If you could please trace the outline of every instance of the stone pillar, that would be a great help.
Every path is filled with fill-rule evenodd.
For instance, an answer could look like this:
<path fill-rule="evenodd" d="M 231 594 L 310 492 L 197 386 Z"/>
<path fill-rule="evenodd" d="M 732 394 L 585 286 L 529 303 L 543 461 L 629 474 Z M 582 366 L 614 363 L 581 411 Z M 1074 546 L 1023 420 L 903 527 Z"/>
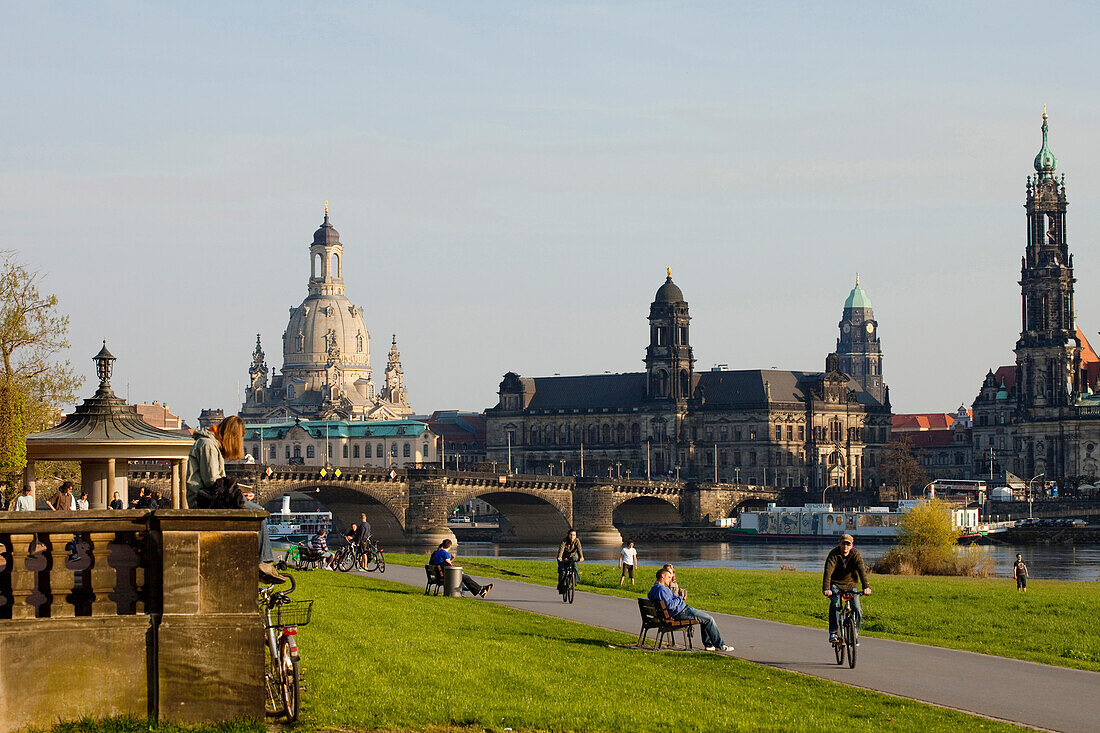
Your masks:
<path fill-rule="evenodd" d="M 573 526 L 577 531 L 583 545 L 613 545 L 622 544 L 623 538 L 613 523 L 614 494 L 606 479 L 602 482 L 598 479 L 578 479 L 573 490 Z"/>
<path fill-rule="evenodd" d="M 680 509 L 681 516 L 686 524 L 712 524 L 715 519 L 724 518 L 727 514 L 730 497 L 728 485 L 708 483 L 686 485 L 682 490 Z"/>
<path fill-rule="evenodd" d="M 157 713 L 160 721 L 194 723 L 243 717 L 264 718 L 264 631 L 257 618 L 258 530 L 267 512 L 244 510 L 160 510 L 152 517 L 162 551 L 163 608 L 158 635 Z"/>
<path fill-rule="evenodd" d="M 447 487 L 447 480 L 445 476 L 436 474 L 430 469 L 413 470 L 408 471 L 409 491 L 409 507 L 406 513 L 406 542 L 416 545 L 436 545 L 446 538 L 458 543 L 447 523 L 450 510 L 451 494 Z"/>
<path fill-rule="evenodd" d="M 27 460 L 24 476 L 24 483 L 31 488 L 31 496 L 37 502 L 35 471 L 35 460 Z"/>

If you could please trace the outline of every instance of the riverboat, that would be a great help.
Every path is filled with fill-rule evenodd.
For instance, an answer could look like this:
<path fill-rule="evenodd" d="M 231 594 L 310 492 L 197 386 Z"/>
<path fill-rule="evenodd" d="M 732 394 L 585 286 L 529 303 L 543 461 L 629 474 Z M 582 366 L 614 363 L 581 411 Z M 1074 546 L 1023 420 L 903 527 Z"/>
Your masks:
<path fill-rule="evenodd" d="M 730 528 L 733 538 L 748 540 L 779 540 L 836 541 L 842 534 L 850 534 L 858 540 L 876 542 L 891 542 L 897 540 L 902 515 L 922 501 L 900 501 L 897 508 L 879 507 L 837 510 L 830 504 L 809 504 L 799 507 L 785 507 L 769 504 L 766 510 L 743 512 L 736 526 Z M 977 507 L 959 507 L 950 509 L 953 526 L 963 531 L 959 541 L 974 541 L 1001 529 L 979 524 Z"/>
<path fill-rule="evenodd" d="M 271 540 L 276 542 L 292 544 L 307 540 L 321 529 L 329 530 L 332 522 L 332 512 L 290 512 L 290 506 L 289 497 L 283 497 L 283 504 L 280 512 L 271 513 L 267 520 L 268 533 Z"/>

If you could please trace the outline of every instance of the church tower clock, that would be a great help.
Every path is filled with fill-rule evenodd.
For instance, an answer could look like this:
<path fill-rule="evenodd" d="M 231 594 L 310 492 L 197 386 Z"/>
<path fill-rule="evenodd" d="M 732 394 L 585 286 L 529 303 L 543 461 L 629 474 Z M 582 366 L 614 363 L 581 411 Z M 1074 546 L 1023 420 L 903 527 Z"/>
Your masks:
<path fill-rule="evenodd" d="M 1026 190 L 1027 246 L 1021 263 L 1022 329 L 1016 346 L 1019 411 L 1025 417 L 1074 404 L 1079 394 L 1079 377 L 1080 347 L 1076 338 L 1073 301 L 1075 280 L 1066 237 L 1066 213 L 1067 201 L 1063 174 L 1059 180 L 1055 174 L 1057 160 L 1048 147 L 1047 113 L 1044 109 L 1042 128 L 1042 146 L 1034 161 L 1036 176 L 1028 178 Z"/>
<path fill-rule="evenodd" d="M 851 377 L 879 402 L 885 404 L 885 389 L 882 373 L 882 354 L 878 331 L 878 324 L 874 317 L 871 302 L 860 285 L 857 272 L 855 285 L 844 304 L 842 319 L 839 324 L 840 336 L 837 341 L 836 353 L 839 358 L 839 370 Z"/>

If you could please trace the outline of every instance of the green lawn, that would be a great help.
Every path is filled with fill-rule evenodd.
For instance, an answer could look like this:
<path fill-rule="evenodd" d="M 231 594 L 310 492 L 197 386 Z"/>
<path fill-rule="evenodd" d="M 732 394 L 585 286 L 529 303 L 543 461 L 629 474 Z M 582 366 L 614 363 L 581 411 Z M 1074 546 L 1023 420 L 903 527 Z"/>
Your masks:
<path fill-rule="evenodd" d="M 864 600 L 864 634 L 999 655 L 1055 665 L 1100 671 L 1100 634 L 1096 633 L 1095 613 L 1100 606 L 1100 583 L 1052 581 L 1033 582 L 1027 594 L 1019 594 L 1012 580 L 873 575 L 871 583 L 873 594 Z M 701 609 L 825 628 L 827 602 L 821 594 L 821 574 L 789 571 L 760 571 L 678 567 L 678 583 L 688 591 L 690 604 Z M 456 560 L 471 574 L 505 578 L 546 585 L 556 585 L 556 563 L 543 561 L 464 557 Z M 618 588 L 619 570 L 615 566 L 580 564 L 580 590 L 627 597 L 643 596 L 652 584 L 656 567 L 640 567 L 635 588 Z M 404 555 L 386 554 L 389 562 L 419 566 L 425 562 L 424 555 Z"/>
<path fill-rule="evenodd" d="M 853 730 L 1013 730 L 1012 726 L 709 653 L 649 652 L 629 648 L 635 637 L 472 600 L 425 596 L 421 590 L 372 577 L 316 572 L 298 574 L 299 596 L 316 598 L 312 623 L 299 632 L 306 684 L 301 726 L 312 729 L 367 730 L 443 730 L 498 731 L 610 731 Z"/>

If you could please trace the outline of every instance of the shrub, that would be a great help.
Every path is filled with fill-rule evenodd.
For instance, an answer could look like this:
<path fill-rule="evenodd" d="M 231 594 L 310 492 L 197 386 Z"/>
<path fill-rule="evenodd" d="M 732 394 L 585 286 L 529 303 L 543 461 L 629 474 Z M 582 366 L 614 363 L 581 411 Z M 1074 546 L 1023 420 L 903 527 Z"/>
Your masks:
<path fill-rule="evenodd" d="M 874 566 L 874 571 L 879 573 L 913 575 L 962 575 L 976 577 L 987 577 L 992 574 L 994 563 L 985 548 L 976 547 L 960 548 L 956 545 L 961 532 L 952 526 L 950 513 L 946 503 L 934 499 L 918 506 L 905 513 L 899 521 L 900 531 L 900 544 L 889 550 Z"/>

